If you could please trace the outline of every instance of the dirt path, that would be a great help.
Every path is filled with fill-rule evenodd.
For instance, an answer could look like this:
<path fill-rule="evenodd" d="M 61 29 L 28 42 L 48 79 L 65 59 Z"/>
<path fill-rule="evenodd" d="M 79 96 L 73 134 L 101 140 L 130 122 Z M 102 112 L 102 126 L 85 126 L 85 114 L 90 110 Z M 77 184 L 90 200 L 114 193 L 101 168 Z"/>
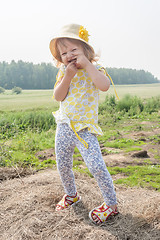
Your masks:
<path fill-rule="evenodd" d="M 88 177 L 78 173 L 75 174 L 78 192 L 82 195 L 82 201 L 75 206 L 58 214 L 54 209 L 56 204 L 60 200 L 63 195 L 63 189 L 57 171 L 49 169 L 44 171 L 39 172 L 34 175 L 30 175 L 23 178 L 14 179 L 3 181 L 0 186 L 0 240 L 66 240 L 71 239 L 76 240 L 91 239 L 126 240 L 130 240 L 134 239 L 139 240 L 156 240 L 160 239 L 160 211 L 159 207 L 160 199 L 160 193 L 153 191 L 143 189 L 131 188 L 125 188 L 118 185 L 116 189 L 119 205 L 120 214 L 114 218 L 111 218 L 107 223 L 100 226 L 96 226 L 88 220 L 88 212 L 103 201 L 101 194 L 94 179 Z"/>

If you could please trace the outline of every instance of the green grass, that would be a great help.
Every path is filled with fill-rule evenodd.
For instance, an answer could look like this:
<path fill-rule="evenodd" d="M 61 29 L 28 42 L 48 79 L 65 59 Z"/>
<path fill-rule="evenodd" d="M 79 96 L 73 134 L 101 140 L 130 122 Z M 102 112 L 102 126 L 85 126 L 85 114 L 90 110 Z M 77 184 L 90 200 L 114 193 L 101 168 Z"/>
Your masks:
<path fill-rule="evenodd" d="M 125 178 L 122 178 L 115 181 L 116 184 L 123 184 L 131 187 L 135 186 L 142 187 L 153 188 L 156 190 L 160 191 L 160 165 L 150 165 L 146 166 L 128 166 L 124 168 L 117 167 L 109 168 L 108 168 L 112 176 L 118 173 L 124 174 Z"/>
<path fill-rule="evenodd" d="M 160 166 L 158 165 L 146 165 L 144 166 L 129 166 L 121 168 L 119 167 L 108 167 L 108 169 L 111 175 L 122 174 L 123 174 L 123 177 L 119 179 L 114 181 L 115 184 L 120 184 L 131 187 L 139 187 L 153 189 L 157 191 L 160 191 Z M 93 178 L 92 174 L 89 171 L 86 167 L 82 168 L 80 168 L 77 166 L 83 163 L 79 163 L 79 164 L 73 167 L 73 169 L 81 173 L 86 174 L 91 177 Z"/>
<path fill-rule="evenodd" d="M 92 178 L 93 178 L 93 175 L 89 172 L 88 168 L 80 168 L 77 166 L 72 168 L 74 169 L 72 170 L 74 170 L 81 173 L 85 174 Z"/>
<path fill-rule="evenodd" d="M 0 94 L 0 153 L 0 166 L 7 166 L 30 167 L 36 169 L 42 169 L 47 167 L 51 167 L 56 164 L 55 160 L 49 159 L 43 161 L 38 159 L 35 154 L 40 151 L 54 147 L 55 129 L 56 127 L 52 112 L 58 108 L 58 104 L 52 98 L 52 90 L 23 90 L 21 95 L 13 95 L 10 91 L 6 91 L 5 94 Z M 118 100 L 117 102 L 110 94 L 112 94 L 112 86 L 109 92 L 100 94 L 100 99 L 101 105 L 99 115 L 99 123 L 105 135 L 98 137 L 99 142 L 105 146 L 104 152 L 110 154 L 122 151 L 126 153 L 141 150 L 145 142 L 123 137 L 131 132 L 150 131 L 156 128 L 159 129 L 160 116 L 158 111 L 154 112 L 155 106 L 159 106 L 159 99 L 149 99 L 149 91 L 154 96 L 159 96 L 160 84 L 151 84 L 153 85 L 115 86 L 121 98 L 127 93 L 133 92 L 130 94 L 147 98 L 140 101 L 135 98 L 130 98 L 130 107 L 129 111 L 125 109 L 126 107 L 125 102 L 122 98 L 121 105 L 122 109 L 116 110 Z M 159 190 L 159 181 L 160 169 L 159 165 L 153 167 L 150 160 L 143 160 L 144 166 L 128 166 L 125 168 L 117 168 L 115 167 L 109 168 L 112 175 L 121 173 L 125 175 L 125 178 L 119 179 L 115 183 L 120 184 L 124 184 L 128 186 L 137 186 L 155 188 L 153 189 Z M 81 156 L 77 148 L 75 148 L 73 159 L 73 170 L 92 176 L 83 161 L 78 161 L 77 158 Z M 132 101 L 143 104 L 149 100 L 148 109 L 147 111 L 144 106 L 143 111 L 138 110 L 131 105 Z M 154 145 L 159 143 L 160 139 L 160 135 L 154 135 L 146 140 Z M 152 151 L 156 160 L 160 160 L 159 150 L 150 150 Z M 108 93 L 111 97 L 106 100 L 105 98 Z M 150 120 L 153 124 L 147 124 Z M 105 104 L 101 102 L 105 99 Z M 112 150 L 107 150 L 107 148 L 112 148 Z M 145 125 L 141 123 L 145 121 Z"/>
<path fill-rule="evenodd" d="M 151 140 L 155 143 L 160 143 L 160 134 L 156 134 L 158 135 L 153 135 L 150 137 L 148 138 Z"/>
<path fill-rule="evenodd" d="M 118 149 L 113 150 L 109 150 L 104 148 L 105 149 L 100 150 L 102 151 L 102 153 L 112 154 L 116 154 L 120 152 Z"/>
<path fill-rule="evenodd" d="M 85 163 L 83 161 L 73 160 L 73 167 L 75 167 L 75 168 L 80 165 L 83 165 Z"/>
<path fill-rule="evenodd" d="M 0 94 L 0 111 L 21 111 L 37 109 L 53 109 L 58 108 L 58 104 L 59 105 L 56 101 L 52 99 L 53 91 L 54 90 L 22 90 L 22 93 L 17 95 L 18 94 L 12 94 L 11 90 L 6 90 L 4 94 Z"/>
<path fill-rule="evenodd" d="M 160 161 L 160 149 L 150 149 L 147 151 L 154 153 L 154 158 Z"/>
<path fill-rule="evenodd" d="M 126 153 L 134 151 L 141 151 L 142 149 L 143 148 L 135 147 L 129 147 L 125 149 L 125 151 Z"/>
<path fill-rule="evenodd" d="M 50 166 L 51 167 L 54 163 L 55 165 L 55 161 L 51 160 L 52 161 L 51 163 L 47 162 L 49 160 L 40 161 L 35 155 L 36 152 L 46 149 L 53 148 L 54 146 L 55 130 L 54 132 L 51 128 L 49 131 L 35 132 L 33 132 L 30 130 L 26 132 L 18 134 L 15 138 L 11 138 L 8 140 L 4 140 L 0 142 L 1 143 L 0 147 L 1 157 L 0 166 L 4 166 L 11 167 L 15 165 L 19 167 L 30 167 L 38 169 Z"/>
<path fill-rule="evenodd" d="M 1 127 L 0 134 L 1 138 L 3 139 L 12 137 L 16 137 L 16 135 L 18 135 L 22 132 L 28 131 L 31 130 L 35 132 L 47 131 L 52 128 L 56 129 L 55 128 L 56 124 L 51 111 L 46 109 L 42 110 L 37 109 L 37 111 L 32 111 L 34 110 L 29 111 L 11 112 L 5 112 L 1 113 L 0 124 L 0 129 Z"/>
<path fill-rule="evenodd" d="M 126 138 L 119 138 L 121 139 L 116 139 L 112 141 L 108 141 L 104 143 L 104 146 L 118 149 L 122 149 L 127 148 L 127 149 L 132 146 L 140 146 L 144 144 L 146 144 L 142 141 L 138 141 Z"/>

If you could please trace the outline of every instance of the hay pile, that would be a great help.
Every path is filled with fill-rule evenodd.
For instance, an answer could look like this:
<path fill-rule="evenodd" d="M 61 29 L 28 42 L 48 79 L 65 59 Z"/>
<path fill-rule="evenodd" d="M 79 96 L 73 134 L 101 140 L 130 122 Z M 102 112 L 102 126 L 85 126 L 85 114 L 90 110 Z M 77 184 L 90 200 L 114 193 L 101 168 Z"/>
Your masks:
<path fill-rule="evenodd" d="M 56 203 L 60 200 L 63 195 L 63 189 L 58 174 L 56 170 L 47 170 L 22 178 L 3 181 L 0 186 L 0 240 L 66 240 L 71 239 L 75 240 L 98 239 L 102 240 L 105 239 L 112 240 L 125 239 L 130 240 L 134 239 L 139 240 L 156 240 L 160 239 L 160 211 L 159 207 L 160 197 L 160 193 L 149 190 L 116 186 L 116 190 L 119 203 L 119 215 L 110 219 L 107 224 L 96 226 L 88 220 L 88 212 L 94 207 L 100 204 L 103 200 L 100 192 L 95 180 L 78 173 L 75 174 L 76 178 L 77 188 L 82 197 L 82 201 L 68 210 L 59 213 L 54 210 Z"/>

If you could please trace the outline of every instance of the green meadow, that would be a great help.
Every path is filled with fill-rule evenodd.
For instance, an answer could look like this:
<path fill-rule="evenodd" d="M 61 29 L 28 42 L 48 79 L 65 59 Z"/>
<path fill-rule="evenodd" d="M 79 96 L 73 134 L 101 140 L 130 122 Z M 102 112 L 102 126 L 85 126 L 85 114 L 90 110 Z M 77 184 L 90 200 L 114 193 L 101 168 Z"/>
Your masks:
<path fill-rule="evenodd" d="M 118 184 L 123 184 L 129 186 L 137 186 L 151 188 L 160 191 L 160 154 L 159 150 L 160 136 L 160 84 L 149 84 L 145 85 L 116 85 L 116 90 L 120 99 L 119 101 L 115 97 L 113 85 L 108 92 L 103 92 L 100 94 L 99 117 L 99 123 L 105 135 L 98 137 L 102 150 L 102 154 L 110 156 L 114 154 L 118 157 L 120 153 L 130 157 L 131 152 L 143 150 L 148 146 L 148 153 L 153 158 L 143 158 L 135 159 L 131 162 L 117 166 L 107 165 L 111 174 L 115 176 L 120 174 L 124 177 L 114 181 Z M 57 110 L 59 105 L 52 97 L 53 90 L 22 90 L 22 94 L 13 94 L 8 90 L 0 96 L 0 167 L 10 167 L 29 168 L 37 171 L 41 169 L 52 167 L 56 165 L 55 158 L 49 157 L 44 159 L 38 152 L 42 154 L 48 149 L 54 149 L 54 141 L 56 125 L 51 112 Z M 73 159 L 73 165 L 74 171 L 79 171 L 92 177 L 85 165 L 76 147 Z M 143 134 L 138 140 L 133 137 L 136 134 Z"/>
<path fill-rule="evenodd" d="M 119 97 L 119 98 L 123 98 L 126 94 L 130 94 L 131 96 L 135 96 L 140 97 L 146 99 L 144 98 L 149 98 L 153 97 L 158 96 L 160 95 L 160 84 L 138 84 L 136 85 L 117 85 L 115 86 L 117 93 Z M 102 93 L 101 92 L 100 101 L 104 101 L 106 95 L 115 95 L 113 86 L 111 86 L 108 92 Z"/>
<path fill-rule="evenodd" d="M 23 90 L 22 93 L 17 95 L 13 94 L 11 90 L 6 90 L 4 94 L 0 94 L 0 111 L 13 111 L 35 109 L 39 108 L 42 109 L 58 107 L 58 103 L 52 99 L 53 90 Z M 148 98 L 158 96 L 160 95 L 160 84 L 139 84 L 137 85 L 116 85 L 116 90 L 119 97 L 119 98 L 123 98 L 126 94 L 130 94 L 132 96 L 137 96 L 143 98 Z M 104 101 L 106 96 L 109 95 L 115 95 L 113 86 L 111 86 L 108 92 L 101 92 L 100 97 L 100 103 Z"/>

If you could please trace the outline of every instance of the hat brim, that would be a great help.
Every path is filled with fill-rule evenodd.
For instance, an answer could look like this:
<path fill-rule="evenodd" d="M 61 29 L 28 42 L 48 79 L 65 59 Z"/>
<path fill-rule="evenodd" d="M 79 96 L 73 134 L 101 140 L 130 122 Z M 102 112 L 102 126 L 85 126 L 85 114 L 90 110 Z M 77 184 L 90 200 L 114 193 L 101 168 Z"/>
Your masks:
<path fill-rule="evenodd" d="M 54 53 L 55 46 L 54 48 L 55 40 L 62 38 L 68 38 L 77 40 L 81 41 L 85 43 L 90 47 L 93 52 L 94 52 L 94 50 L 92 46 L 87 42 L 81 38 L 76 35 L 72 34 L 71 33 L 67 35 L 65 32 L 65 35 L 62 35 L 62 34 L 58 36 L 58 35 L 51 40 L 50 43 L 49 47 L 51 52 L 54 58 L 55 56 L 55 51 Z"/>

